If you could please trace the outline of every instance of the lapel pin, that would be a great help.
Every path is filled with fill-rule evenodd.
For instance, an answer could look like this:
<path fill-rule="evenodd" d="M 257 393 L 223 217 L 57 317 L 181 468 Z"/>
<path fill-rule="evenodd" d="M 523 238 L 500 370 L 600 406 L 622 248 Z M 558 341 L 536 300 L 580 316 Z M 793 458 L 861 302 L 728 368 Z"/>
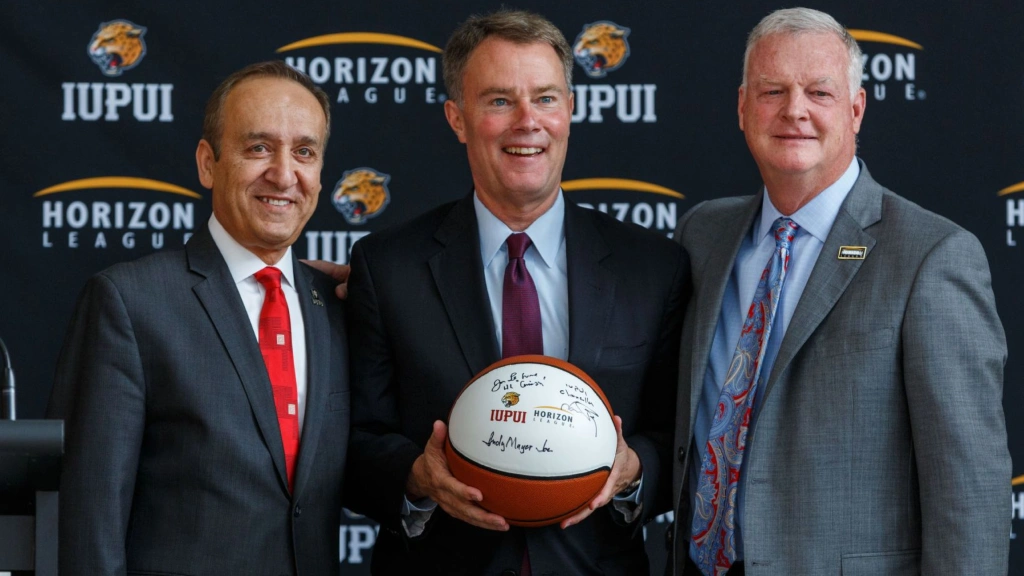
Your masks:
<path fill-rule="evenodd" d="M 323 307 L 324 305 L 323 301 L 320 298 L 318 291 L 315 289 L 311 289 L 312 298 L 315 305 Z"/>
<path fill-rule="evenodd" d="M 862 260 L 866 258 L 867 247 L 863 246 L 840 246 L 838 256 L 838 260 Z"/>

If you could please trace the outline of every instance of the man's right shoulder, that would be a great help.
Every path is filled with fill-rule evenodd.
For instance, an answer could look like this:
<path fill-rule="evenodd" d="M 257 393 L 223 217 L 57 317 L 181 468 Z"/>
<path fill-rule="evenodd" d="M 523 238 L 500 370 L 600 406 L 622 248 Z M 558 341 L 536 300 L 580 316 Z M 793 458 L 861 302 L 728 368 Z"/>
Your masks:
<path fill-rule="evenodd" d="M 720 230 L 723 223 L 732 222 L 743 215 L 753 197 L 749 196 L 734 196 L 730 197 L 718 198 L 701 202 L 691 208 L 681 217 L 677 231 L 682 233 L 682 239 L 696 234 L 704 234 L 708 230 Z"/>
<path fill-rule="evenodd" d="M 453 201 L 434 208 L 405 222 L 370 234 L 359 240 L 357 244 L 366 252 L 377 252 L 384 251 L 390 253 L 400 252 L 405 253 L 422 251 L 436 245 L 434 238 L 439 229 L 460 201 Z"/>
<path fill-rule="evenodd" d="M 96 281 L 102 278 L 108 280 L 120 289 L 129 290 L 139 286 L 144 286 L 151 290 L 156 289 L 165 284 L 176 275 L 184 275 L 187 271 L 187 263 L 184 249 L 157 252 L 134 260 L 115 264 L 95 274 L 89 281 Z"/>

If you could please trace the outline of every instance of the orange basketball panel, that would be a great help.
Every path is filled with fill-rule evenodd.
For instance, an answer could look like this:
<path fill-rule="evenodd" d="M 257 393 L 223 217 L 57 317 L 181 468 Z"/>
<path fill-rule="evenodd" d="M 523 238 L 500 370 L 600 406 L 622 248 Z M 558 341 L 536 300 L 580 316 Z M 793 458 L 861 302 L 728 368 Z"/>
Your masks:
<path fill-rule="evenodd" d="M 502 516 L 511 524 L 519 526 L 538 527 L 557 523 L 582 509 L 602 488 L 610 472 L 606 469 L 596 470 L 585 475 L 562 479 L 535 479 L 510 476 L 484 469 L 464 459 L 446 441 L 446 453 L 450 470 L 460 481 L 481 491 L 484 497 L 480 505 L 484 508 Z"/>

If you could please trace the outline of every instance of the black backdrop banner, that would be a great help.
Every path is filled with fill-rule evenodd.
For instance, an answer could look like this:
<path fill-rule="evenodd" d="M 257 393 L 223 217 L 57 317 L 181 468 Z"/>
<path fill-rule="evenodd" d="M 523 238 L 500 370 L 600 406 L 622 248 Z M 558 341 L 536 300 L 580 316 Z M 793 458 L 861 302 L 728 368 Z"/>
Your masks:
<path fill-rule="evenodd" d="M 182 246 L 211 213 L 210 193 L 199 185 L 194 158 L 206 98 L 225 75 L 252 62 L 278 58 L 308 73 L 333 99 L 333 122 L 319 206 L 296 245 L 298 256 L 346 263 L 351 245 L 361 237 L 410 218 L 438 204 L 465 195 L 471 185 L 465 151 L 445 123 L 440 51 L 453 28 L 470 14 L 498 9 L 497 1 L 428 3 L 311 1 L 291 6 L 266 1 L 57 3 L 6 2 L 0 8 L 0 78 L 4 79 L 0 167 L 0 235 L 3 239 L 0 333 L 9 346 L 19 383 L 18 411 L 21 418 L 42 418 L 52 381 L 53 367 L 78 293 L 90 275 L 116 262 Z M 1024 457 L 1024 428 L 1016 418 L 1022 399 L 1024 329 L 1020 325 L 1024 304 L 1015 292 L 1024 280 L 1024 35 L 1024 2 L 1001 0 L 984 3 L 866 1 L 855 3 L 807 1 L 808 5 L 829 12 L 855 33 L 866 55 L 864 81 L 869 98 L 858 150 L 877 180 L 906 197 L 957 222 L 980 237 L 990 260 L 997 303 L 1009 343 L 1004 398 L 1011 454 Z M 777 3 L 753 0 L 741 6 L 686 1 L 554 3 L 531 0 L 514 6 L 544 13 L 573 42 L 607 24 L 624 31 L 628 51 L 618 66 L 592 76 L 580 61 L 574 68 L 575 111 L 563 182 L 568 199 L 668 234 L 686 209 L 704 199 L 755 192 L 761 183 L 736 122 L 736 103 L 745 35 Z M 341 562 L 351 574 L 367 573 L 377 528 L 366 519 L 350 515 L 340 528 Z M 1017 464 L 1007 513 L 1012 515 L 1010 573 L 1024 575 L 1024 554 L 1015 532 L 1024 529 L 1024 466 Z M 656 574 L 665 563 L 664 532 L 670 513 L 648 526 L 646 534 Z M 92 49 L 110 41 L 130 47 L 120 61 L 105 60 Z"/>

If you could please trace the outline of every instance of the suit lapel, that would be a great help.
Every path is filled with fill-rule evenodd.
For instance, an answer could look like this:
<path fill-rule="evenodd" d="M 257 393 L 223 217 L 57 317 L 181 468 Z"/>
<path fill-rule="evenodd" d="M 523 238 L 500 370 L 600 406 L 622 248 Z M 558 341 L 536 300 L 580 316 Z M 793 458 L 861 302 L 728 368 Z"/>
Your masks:
<path fill-rule="evenodd" d="M 602 349 L 603 339 L 612 310 L 616 288 L 616 276 L 600 263 L 611 252 L 604 239 L 595 227 L 592 215 L 586 213 L 586 209 L 565 201 L 565 234 L 568 284 L 569 322 L 569 362 L 580 367 L 596 366 Z"/>
<path fill-rule="evenodd" d="M 788 326 L 763 394 L 762 403 L 766 400 L 779 377 L 835 305 L 863 264 L 864 260 L 838 260 L 840 246 L 866 246 L 868 259 L 876 241 L 865 229 L 881 219 L 882 188 L 870 176 L 865 166 L 861 162 L 861 174 L 845 200 L 828 235 Z"/>
<path fill-rule="evenodd" d="M 331 342 L 330 328 L 326 308 L 313 303 L 313 279 L 312 272 L 295 258 L 293 250 L 293 267 L 297 293 L 304 324 L 306 346 L 307 384 L 305 407 L 299 452 L 295 473 L 294 493 L 299 494 L 309 476 L 317 450 L 329 386 L 327 369 L 332 352 L 330 348 Z M 318 294 L 318 299 L 327 296 Z"/>
<path fill-rule="evenodd" d="M 262 436 L 271 456 L 282 486 L 287 489 L 287 480 L 282 442 L 269 380 L 256 338 L 232 277 L 207 228 L 203 226 L 186 245 L 190 270 L 205 278 L 192 288 L 211 320 L 239 377 Z"/>
<path fill-rule="evenodd" d="M 696 314 L 696 325 L 693 344 L 690 395 L 690 430 L 694 424 L 714 336 L 721 313 L 725 289 L 734 267 L 737 254 L 744 239 L 749 235 L 754 218 L 759 214 L 763 195 L 758 193 L 739 205 L 737 209 L 726 211 L 718 216 L 717 221 L 704 223 L 704 229 L 714 231 L 715 235 L 703 239 L 712 245 L 702 263 L 700 284 L 706 289 L 698 291 L 695 308 Z M 704 217 L 699 213 L 693 217 Z"/>
<path fill-rule="evenodd" d="M 442 249 L 429 259 L 429 265 L 436 285 L 471 374 L 476 374 L 498 359 L 499 355 L 481 262 L 479 238 L 471 194 L 455 204 L 435 234 L 435 239 L 443 245 Z"/>

